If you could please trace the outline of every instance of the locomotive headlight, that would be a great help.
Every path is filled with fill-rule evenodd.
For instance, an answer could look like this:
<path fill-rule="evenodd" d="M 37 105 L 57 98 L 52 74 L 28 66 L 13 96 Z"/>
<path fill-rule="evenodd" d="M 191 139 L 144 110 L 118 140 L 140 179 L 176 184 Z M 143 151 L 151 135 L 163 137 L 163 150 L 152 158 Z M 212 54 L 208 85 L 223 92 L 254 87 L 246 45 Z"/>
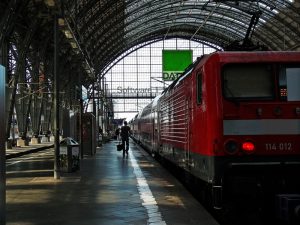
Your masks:
<path fill-rule="evenodd" d="M 250 153 L 254 152 L 255 148 L 254 142 L 253 144 L 251 141 L 247 141 L 243 143 L 242 144 L 242 148 L 244 152 Z"/>
<path fill-rule="evenodd" d="M 230 154 L 234 154 L 238 152 L 239 148 L 239 146 L 237 142 L 233 140 L 230 140 L 226 142 L 225 145 L 225 149 L 226 153 Z"/>

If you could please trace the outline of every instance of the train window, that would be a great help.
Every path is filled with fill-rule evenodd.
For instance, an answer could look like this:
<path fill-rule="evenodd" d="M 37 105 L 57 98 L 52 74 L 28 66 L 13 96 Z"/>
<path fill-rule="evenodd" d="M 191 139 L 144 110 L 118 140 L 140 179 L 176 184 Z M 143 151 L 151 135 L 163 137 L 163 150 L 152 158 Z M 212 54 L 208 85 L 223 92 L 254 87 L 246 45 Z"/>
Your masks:
<path fill-rule="evenodd" d="M 202 74 L 200 73 L 198 73 L 196 77 L 197 83 L 197 104 L 202 104 Z"/>
<path fill-rule="evenodd" d="M 271 65 L 267 64 L 229 64 L 224 66 L 222 71 L 223 77 L 223 91 L 225 98 L 232 99 L 246 100 L 249 99 L 274 99 L 274 81 L 272 73 L 272 69 Z"/>
<path fill-rule="evenodd" d="M 292 67 L 282 66 L 279 73 L 279 95 L 281 100 L 294 101 L 300 101 L 300 68 L 298 67 Z"/>

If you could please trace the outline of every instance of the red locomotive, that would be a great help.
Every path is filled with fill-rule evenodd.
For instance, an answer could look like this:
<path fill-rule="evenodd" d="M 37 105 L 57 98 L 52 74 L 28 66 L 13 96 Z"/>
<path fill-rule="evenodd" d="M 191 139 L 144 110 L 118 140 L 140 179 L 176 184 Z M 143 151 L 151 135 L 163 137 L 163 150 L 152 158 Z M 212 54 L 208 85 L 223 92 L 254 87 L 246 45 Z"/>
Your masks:
<path fill-rule="evenodd" d="M 211 196 L 211 202 L 215 208 L 220 208 L 230 199 L 226 196 L 257 192 L 278 194 L 300 194 L 300 52 L 218 52 L 201 57 L 187 69 L 185 73 L 170 85 L 168 89 L 141 111 L 132 122 L 133 137 L 154 154 L 168 160 L 201 181 L 207 189 L 206 194 Z"/>

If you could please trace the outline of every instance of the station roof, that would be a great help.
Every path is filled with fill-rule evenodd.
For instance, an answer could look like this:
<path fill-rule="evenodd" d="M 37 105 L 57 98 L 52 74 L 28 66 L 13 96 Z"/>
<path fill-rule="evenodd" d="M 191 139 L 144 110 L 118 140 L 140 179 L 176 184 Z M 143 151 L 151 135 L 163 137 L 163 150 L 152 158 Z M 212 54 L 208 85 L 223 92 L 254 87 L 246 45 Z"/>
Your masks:
<path fill-rule="evenodd" d="M 170 0 L 166 1 L 156 0 L 88 0 L 84 1 L 68 1 L 66 8 L 68 12 L 68 16 L 75 29 L 75 26 L 96 70 L 101 71 L 113 61 L 117 57 L 131 48 L 146 42 L 176 37 L 207 42 L 225 48 L 236 40 L 240 41 L 244 39 L 252 19 L 257 24 L 253 27 L 252 42 L 264 45 L 272 50 L 283 50 L 296 48 L 300 42 L 300 16 L 299 11 L 300 3 L 295 1 L 287 0 L 244 0 L 238 1 L 218 0 L 214 1 L 208 0 Z"/>
<path fill-rule="evenodd" d="M 176 37 L 207 43 L 225 49 L 229 49 L 233 46 L 247 45 L 250 49 L 249 40 L 256 46 L 263 46 L 270 50 L 299 50 L 300 40 L 300 0 L 169 0 L 67 0 L 63 1 L 55 0 L 29 0 L 18 2 L 28 2 L 28 10 L 41 10 L 39 17 L 49 19 L 45 14 L 55 10 L 59 12 L 70 32 L 64 30 L 65 36 L 72 40 L 73 44 L 80 48 L 88 64 L 93 67 L 96 74 L 103 74 L 115 59 L 134 48 L 138 48 L 148 43 Z M 32 20 L 36 13 L 23 14 L 28 20 Z M 38 5 L 43 5 L 44 9 Z"/>

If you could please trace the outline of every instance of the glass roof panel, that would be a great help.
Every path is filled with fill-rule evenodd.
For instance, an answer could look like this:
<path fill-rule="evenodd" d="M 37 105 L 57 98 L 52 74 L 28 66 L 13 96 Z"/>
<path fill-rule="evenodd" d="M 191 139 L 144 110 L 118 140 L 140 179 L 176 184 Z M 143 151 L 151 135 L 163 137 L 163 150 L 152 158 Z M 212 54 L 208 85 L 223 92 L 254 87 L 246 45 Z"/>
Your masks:
<path fill-rule="evenodd" d="M 76 5 L 73 0 L 69 0 L 67 4 L 70 20 L 76 27 L 77 32 L 84 47 L 92 57 L 93 64 L 97 66 L 96 71 L 100 72 L 109 62 L 113 61 L 116 56 L 121 55 L 123 51 L 130 49 L 135 44 L 150 41 L 159 38 L 168 38 L 174 35 L 183 35 L 187 38 L 203 38 L 203 40 L 209 40 L 214 44 L 227 45 L 236 38 L 241 39 L 245 38 L 249 26 L 255 15 L 258 17 L 257 24 L 254 24 L 251 30 L 251 38 L 256 42 L 267 43 L 269 48 L 274 50 L 291 49 L 296 48 L 300 41 L 300 21 L 299 10 L 300 6 L 299 2 L 290 0 L 258 0 L 240 1 L 230 0 L 222 1 L 200 0 L 170 0 L 166 1 L 156 0 L 116 0 L 112 1 L 106 0 L 94 0 L 76 1 Z M 283 39 L 285 43 L 282 45 Z"/>

